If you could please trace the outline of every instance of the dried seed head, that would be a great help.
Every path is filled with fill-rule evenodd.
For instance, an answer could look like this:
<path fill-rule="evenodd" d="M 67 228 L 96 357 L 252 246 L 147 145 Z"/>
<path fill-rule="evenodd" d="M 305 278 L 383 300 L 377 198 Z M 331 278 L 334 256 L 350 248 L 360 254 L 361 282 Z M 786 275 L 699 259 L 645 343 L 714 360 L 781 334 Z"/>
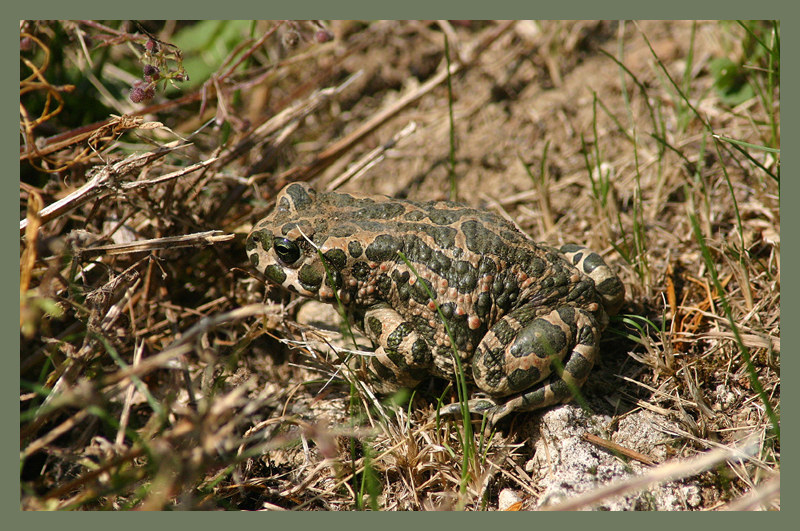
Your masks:
<path fill-rule="evenodd" d="M 316 42 L 321 43 L 329 42 L 334 39 L 334 34 L 329 30 L 325 29 L 321 29 L 316 32 L 315 37 Z"/>
<path fill-rule="evenodd" d="M 150 100 L 154 97 L 155 93 L 154 87 L 150 84 L 138 80 L 131 89 L 129 96 L 130 100 L 134 103 L 139 103 Z"/>
<path fill-rule="evenodd" d="M 143 70 L 144 76 L 148 76 L 152 79 L 159 79 L 160 75 L 160 71 L 159 68 L 153 65 L 145 65 Z"/>
<path fill-rule="evenodd" d="M 299 32 L 293 29 L 289 29 L 286 33 L 283 34 L 283 44 L 286 48 L 291 49 L 295 48 L 299 44 L 301 36 L 300 36 Z"/>

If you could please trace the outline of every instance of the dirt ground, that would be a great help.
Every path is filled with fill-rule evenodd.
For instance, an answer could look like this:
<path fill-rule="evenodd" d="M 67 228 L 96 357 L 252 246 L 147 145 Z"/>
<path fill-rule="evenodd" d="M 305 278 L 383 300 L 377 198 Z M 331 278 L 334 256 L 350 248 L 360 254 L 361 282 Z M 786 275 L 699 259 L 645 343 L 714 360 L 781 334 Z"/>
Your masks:
<path fill-rule="evenodd" d="M 70 509 L 533 510 L 600 493 L 572 508 L 703 510 L 780 508 L 780 119 L 779 64 L 770 54 L 772 23 L 742 25 L 734 22 L 498 21 L 312 21 L 209 27 L 184 23 L 116 26 L 62 22 L 21 24 L 21 58 L 41 65 L 42 49 L 51 49 L 46 87 L 21 84 L 22 123 L 21 148 L 21 507 Z M 591 413 L 573 405 L 516 415 L 487 439 L 475 418 L 475 450 L 466 449 L 460 419 L 434 420 L 438 397 L 448 404 L 456 395 L 441 382 L 426 383 L 398 406 L 383 402 L 361 386 L 349 384 L 335 352 L 345 346 L 336 312 L 264 286 L 246 260 L 243 241 L 253 224 L 271 210 L 278 189 L 297 179 L 317 186 L 421 200 L 452 199 L 502 213 L 538 242 L 584 244 L 600 252 L 626 285 L 626 304 L 604 335 L 602 357 L 582 391 Z M 180 49 L 189 79 L 131 102 L 140 72 L 123 71 L 148 49 L 145 32 Z M 555 494 L 545 480 L 563 465 L 563 471 L 615 470 Z M 49 89 L 66 103 L 60 112 L 31 126 Z M 96 101 L 96 111 L 77 112 L 76 94 L 57 88 L 69 82 L 86 89 L 82 101 Z M 651 478 L 620 496 L 602 493 L 602 488 L 635 477 Z M 700 463 L 705 466 L 664 477 L 662 463 Z M 560 458 L 575 443 L 588 459 L 572 466 Z M 207 32 L 205 49 L 192 44 L 190 29 Z M 189 69 L 202 55 L 209 64 L 207 76 Z M 213 60 L 214 47 L 232 51 L 233 61 Z M 568 414 L 576 417 L 553 429 L 552 416 Z"/>

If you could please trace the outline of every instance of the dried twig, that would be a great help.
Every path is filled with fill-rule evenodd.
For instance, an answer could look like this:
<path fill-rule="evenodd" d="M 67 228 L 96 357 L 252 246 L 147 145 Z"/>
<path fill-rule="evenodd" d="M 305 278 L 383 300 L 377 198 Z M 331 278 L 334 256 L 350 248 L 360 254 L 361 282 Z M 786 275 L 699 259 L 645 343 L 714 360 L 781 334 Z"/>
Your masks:
<path fill-rule="evenodd" d="M 118 244 L 100 245 L 75 250 L 83 256 L 104 255 L 116 255 L 141 252 L 147 252 L 155 250 L 210 245 L 232 240 L 236 236 L 232 234 L 224 234 L 219 230 L 214 230 L 179 236 L 158 238 Z"/>
<path fill-rule="evenodd" d="M 622 446 L 609 440 L 597 436 L 587 432 L 583 434 L 582 438 L 588 442 L 609 450 L 615 453 L 638 461 L 649 466 L 654 466 L 656 463 L 649 457 L 641 453 Z"/>
<path fill-rule="evenodd" d="M 186 146 L 172 143 L 150 152 L 133 154 L 118 162 L 106 166 L 101 169 L 85 184 L 64 198 L 55 202 L 39 211 L 38 215 L 41 219 L 42 225 L 73 210 L 117 184 L 118 180 L 140 169 L 174 151 Z M 20 221 L 20 232 L 24 231 L 28 224 L 27 218 Z M 204 165 L 196 165 L 199 170 Z"/>

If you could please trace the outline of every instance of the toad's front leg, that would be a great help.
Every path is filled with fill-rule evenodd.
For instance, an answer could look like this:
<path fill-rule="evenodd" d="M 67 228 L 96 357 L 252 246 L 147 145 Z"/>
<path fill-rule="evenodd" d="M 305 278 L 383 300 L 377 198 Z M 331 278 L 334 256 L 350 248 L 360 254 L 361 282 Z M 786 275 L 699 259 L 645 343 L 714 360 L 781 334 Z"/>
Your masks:
<path fill-rule="evenodd" d="M 421 381 L 430 375 L 432 360 L 431 350 L 426 340 L 418 334 L 409 322 L 405 321 L 401 315 L 385 303 L 380 303 L 366 309 L 363 320 L 365 333 L 377 347 L 369 367 L 370 382 L 378 393 L 385 394 L 394 392 L 401 388 L 413 388 Z"/>

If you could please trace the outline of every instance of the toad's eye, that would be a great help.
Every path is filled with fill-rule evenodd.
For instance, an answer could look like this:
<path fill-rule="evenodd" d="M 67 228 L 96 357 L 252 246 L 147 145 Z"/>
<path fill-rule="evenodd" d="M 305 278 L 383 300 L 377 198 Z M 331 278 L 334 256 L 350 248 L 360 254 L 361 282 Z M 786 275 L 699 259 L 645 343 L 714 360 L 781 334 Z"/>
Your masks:
<path fill-rule="evenodd" d="M 285 265 L 290 265 L 296 262 L 300 257 L 301 253 L 300 249 L 296 243 L 286 238 L 276 237 L 273 242 L 273 246 L 278 257 Z"/>

